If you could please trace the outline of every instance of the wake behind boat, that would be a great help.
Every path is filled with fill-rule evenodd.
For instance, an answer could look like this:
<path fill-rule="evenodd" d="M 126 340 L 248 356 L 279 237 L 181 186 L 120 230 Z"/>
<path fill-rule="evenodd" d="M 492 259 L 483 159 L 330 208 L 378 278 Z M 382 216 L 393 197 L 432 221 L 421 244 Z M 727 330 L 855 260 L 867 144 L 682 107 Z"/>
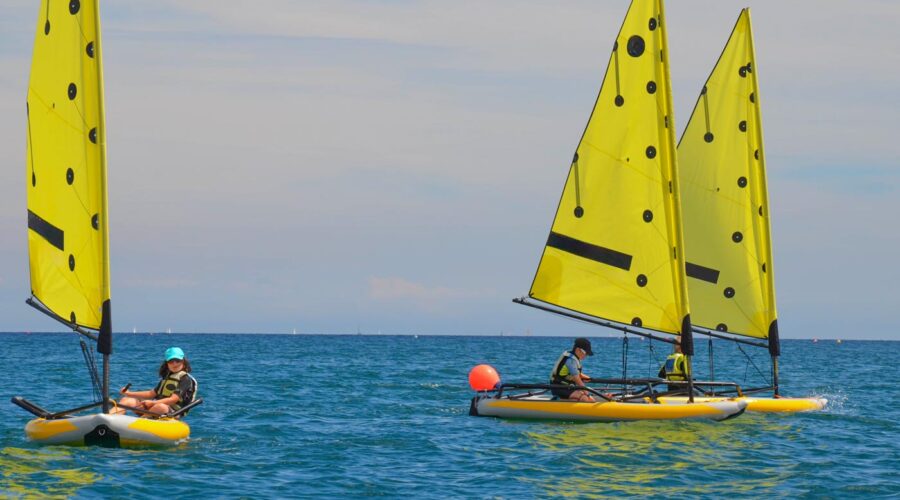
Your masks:
<path fill-rule="evenodd" d="M 189 426 L 176 418 L 203 401 L 199 398 L 179 410 L 164 415 L 134 408 L 149 418 L 109 414 L 116 404 L 109 396 L 109 365 L 113 342 L 112 335 L 109 268 L 106 151 L 99 9 L 97 0 L 58 2 L 43 0 L 39 11 L 27 101 L 27 182 L 28 236 L 31 297 L 25 302 L 80 334 L 81 350 L 87 365 L 94 394 L 94 403 L 53 413 L 21 397 L 12 397 L 12 402 L 38 417 L 27 424 L 25 431 L 30 440 L 46 444 L 65 444 L 119 446 L 175 444 L 189 437 Z M 93 346 L 86 343 L 85 338 L 96 343 L 96 350 L 102 354 L 102 375 L 98 373 Z M 97 408 L 102 409 L 100 414 L 73 416 Z"/>

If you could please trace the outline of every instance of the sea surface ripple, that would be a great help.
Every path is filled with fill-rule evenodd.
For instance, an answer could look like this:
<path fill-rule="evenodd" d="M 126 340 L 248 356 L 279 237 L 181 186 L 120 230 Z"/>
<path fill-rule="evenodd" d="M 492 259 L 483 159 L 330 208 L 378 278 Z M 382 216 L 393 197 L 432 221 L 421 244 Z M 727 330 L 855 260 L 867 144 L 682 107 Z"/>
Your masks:
<path fill-rule="evenodd" d="M 36 445 L 27 441 L 22 430 L 30 415 L 7 402 L 17 394 L 51 410 L 77 406 L 91 399 L 89 382 L 75 334 L 0 334 L 6 378 L 0 407 L 0 496 L 13 497 L 210 497 L 415 496 L 419 498 L 468 497 L 635 496 L 666 497 L 900 497 L 900 446 L 898 418 L 900 342 L 784 340 L 780 382 L 786 395 L 822 395 L 831 401 L 824 412 L 790 415 L 747 414 L 725 422 L 580 423 L 511 421 L 469 417 L 468 369 L 482 362 L 495 366 L 506 381 L 543 382 L 561 351 L 571 346 L 569 338 L 535 337 L 117 334 L 111 368 L 114 389 L 131 382 L 136 390 L 152 388 L 164 349 L 175 344 L 186 351 L 206 402 L 186 418 L 193 431 L 189 442 L 172 449 L 110 449 Z M 621 377 L 623 349 L 628 348 L 628 376 L 652 376 L 668 352 L 661 343 L 597 337 L 594 357 L 586 359 L 585 372 L 595 376 Z M 753 387 L 769 375 L 767 353 L 762 348 L 744 347 L 752 363 L 734 345 L 715 341 L 715 376 Z M 695 373 L 703 379 L 709 376 L 707 340 L 696 339 Z"/>

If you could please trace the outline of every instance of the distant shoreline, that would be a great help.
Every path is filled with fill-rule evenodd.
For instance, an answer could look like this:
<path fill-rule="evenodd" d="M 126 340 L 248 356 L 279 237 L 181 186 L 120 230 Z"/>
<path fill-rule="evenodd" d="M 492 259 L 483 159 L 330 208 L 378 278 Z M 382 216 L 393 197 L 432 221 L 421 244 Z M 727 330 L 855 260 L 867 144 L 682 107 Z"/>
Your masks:
<path fill-rule="evenodd" d="M 139 332 L 135 333 L 129 332 L 114 332 L 114 336 L 160 336 L 165 337 L 175 335 L 179 336 L 192 335 L 249 335 L 272 336 L 301 336 L 308 337 L 312 336 L 331 337 L 462 337 L 487 338 L 566 338 L 572 336 L 563 334 L 559 335 L 493 334 L 461 334 L 449 333 L 445 334 L 425 333 L 300 333 L 258 332 Z M 900 339 L 888 339 L 868 338 L 864 339 L 842 338 L 781 338 L 782 341 L 804 341 L 811 342 L 815 340 L 821 343 L 836 343 L 839 339 L 842 343 L 853 342 L 900 342 Z M 74 332 L 48 331 L 2 331 L 0 335 L 68 335 Z M 621 339 L 622 335 L 587 335 L 594 339 Z"/>

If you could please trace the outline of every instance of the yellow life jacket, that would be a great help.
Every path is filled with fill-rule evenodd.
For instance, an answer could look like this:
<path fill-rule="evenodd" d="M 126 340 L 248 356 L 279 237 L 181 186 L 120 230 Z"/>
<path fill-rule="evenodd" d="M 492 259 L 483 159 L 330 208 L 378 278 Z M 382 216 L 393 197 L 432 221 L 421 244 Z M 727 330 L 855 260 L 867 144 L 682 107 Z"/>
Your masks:
<path fill-rule="evenodd" d="M 667 357 L 666 361 L 663 368 L 666 380 L 679 381 L 683 381 L 687 379 L 688 372 L 686 358 L 684 354 L 680 353 L 673 353 Z"/>
<path fill-rule="evenodd" d="M 554 368 L 550 375 L 550 380 L 551 384 L 567 384 L 572 385 L 574 384 L 570 377 L 581 374 L 582 370 L 581 362 L 576 355 L 568 351 L 564 351 L 554 366 Z M 566 361 L 570 358 L 575 360 L 578 370 L 578 374 L 570 373 Z"/>

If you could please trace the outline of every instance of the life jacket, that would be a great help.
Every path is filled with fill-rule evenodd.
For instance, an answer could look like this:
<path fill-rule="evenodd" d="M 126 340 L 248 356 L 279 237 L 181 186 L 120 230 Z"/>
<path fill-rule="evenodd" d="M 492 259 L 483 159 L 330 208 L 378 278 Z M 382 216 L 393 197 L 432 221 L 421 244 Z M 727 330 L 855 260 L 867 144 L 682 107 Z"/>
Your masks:
<path fill-rule="evenodd" d="M 661 376 L 664 375 L 666 379 L 676 381 L 684 381 L 688 372 L 687 367 L 686 358 L 684 354 L 680 353 L 673 353 L 667 357 L 666 361 L 663 367 L 660 371 Z"/>
<path fill-rule="evenodd" d="M 568 377 L 576 375 L 569 372 L 568 366 L 565 364 L 570 357 L 575 360 L 578 371 L 577 375 L 580 375 L 582 371 L 581 361 L 574 354 L 569 351 L 564 351 L 561 356 L 555 364 L 553 370 L 550 375 L 550 380 L 551 384 L 562 384 L 575 385 Z"/>
<path fill-rule="evenodd" d="M 174 411 L 190 403 L 195 399 L 198 387 L 197 381 L 185 371 L 180 371 L 175 373 L 170 373 L 163 379 L 159 383 L 155 389 L 157 399 L 162 399 L 171 396 L 178 388 L 182 379 L 186 376 L 190 382 L 190 388 L 185 394 L 181 395 L 182 399 L 169 407 Z"/>

